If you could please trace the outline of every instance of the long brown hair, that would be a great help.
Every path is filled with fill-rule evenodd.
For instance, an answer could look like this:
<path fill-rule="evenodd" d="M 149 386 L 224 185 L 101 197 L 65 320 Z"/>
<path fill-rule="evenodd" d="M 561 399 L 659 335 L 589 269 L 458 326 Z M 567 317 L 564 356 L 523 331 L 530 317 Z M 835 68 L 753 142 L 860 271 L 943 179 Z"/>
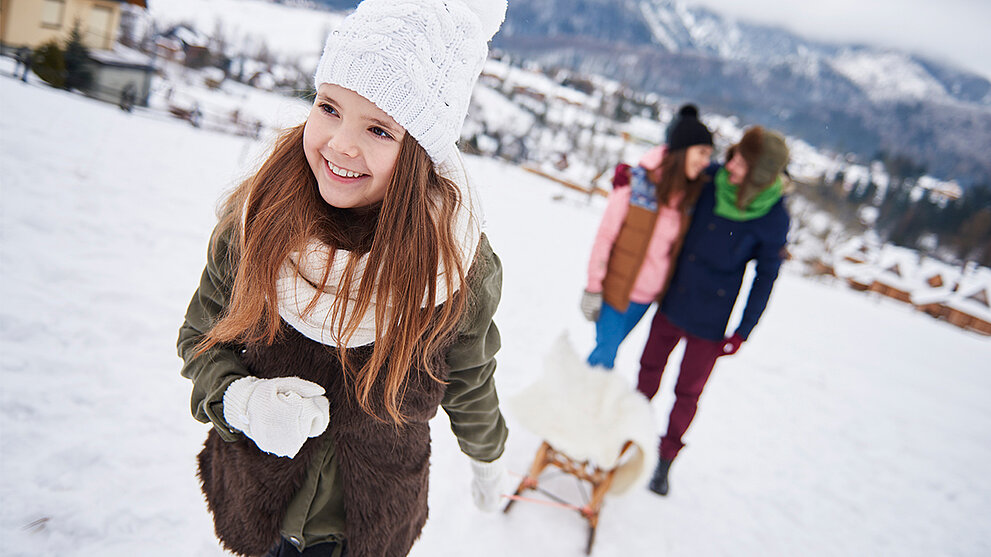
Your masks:
<path fill-rule="evenodd" d="M 458 186 L 438 174 L 428 154 L 408 133 L 403 138 L 391 180 L 380 206 L 357 211 L 358 227 L 370 233 L 354 235 L 355 214 L 344 220 L 342 211 L 325 204 L 302 148 L 303 124 L 285 131 L 258 172 L 235 189 L 221 206 L 219 230 L 234 230 L 232 262 L 237 268 L 230 302 L 222 317 L 200 343 L 200 352 L 223 343 L 270 344 L 277 339 L 281 324 L 277 302 L 276 281 L 281 265 L 294 252 L 301 252 L 309 240 L 315 239 L 350 252 L 328 321 L 348 383 L 353 383 L 357 400 L 365 412 L 385 422 L 374 408 L 383 408 L 395 425 L 406 422 L 401 406 L 411 368 L 416 366 L 438 382 L 436 355 L 453 334 L 466 307 L 465 268 L 451 227 L 462 197 Z M 390 303 L 375 304 L 376 339 L 369 360 L 359 369 L 354 369 L 347 347 L 373 297 Z M 445 303 L 436 306 L 439 266 L 443 265 L 445 291 L 452 293 Z M 384 372 L 384 401 L 371 401 L 372 388 Z M 354 276 L 361 255 L 369 254 L 364 274 L 359 277 Z M 326 268 L 316 291 L 326 290 L 330 269 Z M 318 294 L 304 310 L 304 314 L 316 307 Z M 346 311 L 349 297 L 356 302 L 352 312 Z"/>
<path fill-rule="evenodd" d="M 684 213 L 695 204 L 700 193 L 705 179 L 703 171 L 693 180 L 688 180 L 685 174 L 686 154 L 688 149 L 680 149 L 675 151 L 668 151 L 663 157 L 659 168 L 661 175 L 659 182 L 654 184 L 658 205 L 668 205 L 674 196 L 682 192 L 684 193 L 677 209 Z"/>

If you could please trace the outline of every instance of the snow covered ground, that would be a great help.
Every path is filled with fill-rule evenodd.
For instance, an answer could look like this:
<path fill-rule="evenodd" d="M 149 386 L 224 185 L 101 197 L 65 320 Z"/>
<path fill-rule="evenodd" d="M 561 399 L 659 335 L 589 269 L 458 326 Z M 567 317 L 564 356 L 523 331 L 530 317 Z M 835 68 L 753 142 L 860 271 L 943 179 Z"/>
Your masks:
<path fill-rule="evenodd" d="M 139 110 L 132 114 L 79 96 L 14 80 L 0 67 L 0 503 L 0 554 L 7 556 L 222 556 L 194 476 L 194 460 L 207 430 L 188 414 L 189 383 L 181 377 L 173 342 L 202 267 L 215 204 L 222 192 L 251 171 L 266 143 L 201 130 Z M 643 489 L 605 502 L 594 556 L 847 555 L 991 555 L 991 406 L 990 341 L 890 302 L 799 277 L 785 269 L 758 330 L 737 356 L 719 362 L 687 440 L 689 445 L 673 468 L 671 496 L 660 498 Z M 499 161 L 468 158 L 486 205 L 488 233 L 505 266 L 503 301 L 496 318 L 504 335 L 497 380 L 504 400 L 536 378 L 545 352 L 563 330 L 583 352 L 591 346 L 592 328 L 577 311 L 587 254 L 603 205 Z M 470 471 L 441 413 L 435 421 L 430 519 L 412 556 L 582 556 L 586 537 L 584 521 L 574 512 L 521 502 L 507 515 L 476 512 L 469 496 Z M 511 434 L 505 458 L 512 471 L 525 471 L 539 442 L 509 415 Z M 646 319 L 621 348 L 616 371 L 632 384 L 647 331 Z M 669 372 L 653 405 L 659 430 L 665 425 L 675 374 Z M 558 480 L 559 494 L 577 496 L 573 483 Z"/>

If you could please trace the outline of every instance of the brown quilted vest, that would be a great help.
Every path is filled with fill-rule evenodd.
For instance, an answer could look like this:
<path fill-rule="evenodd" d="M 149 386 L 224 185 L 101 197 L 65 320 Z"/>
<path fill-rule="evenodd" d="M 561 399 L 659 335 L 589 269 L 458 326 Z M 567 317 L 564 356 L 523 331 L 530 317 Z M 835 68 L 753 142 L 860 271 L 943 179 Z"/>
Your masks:
<path fill-rule="evenodd" d="M 629 303 L 629 297 L 640 269 L 646 256 L 647 248 L 656 223 L 657 213 L 641 207 L 630 205 L 625 219 L 611 251 L 603 284 L 603 300 L 618 311 L 625 312 Z"/>
<path fill-rule="evenodd" d="M 606 275 L 603 281 L 603 300 L 619 312 L 625 312 L 628 308 L 631 293 L 637 277 L 646 257 L 647 249 L 655 227 L 658 214 L 654 211 L 631 204 L 610 254 Z M 660 301 L 665 293 L 690 223 L 690 218 L 687 211 L 683 211 L 679 233 L 669 252 L 670 264 L 661 290 L 656 299 Z"/>

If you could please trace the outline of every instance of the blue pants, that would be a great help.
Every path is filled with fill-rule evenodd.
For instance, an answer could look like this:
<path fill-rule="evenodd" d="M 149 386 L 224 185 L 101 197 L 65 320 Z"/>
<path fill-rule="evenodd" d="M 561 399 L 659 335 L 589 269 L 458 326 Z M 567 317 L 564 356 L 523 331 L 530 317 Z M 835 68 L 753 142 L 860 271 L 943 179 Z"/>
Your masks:
<path fill-rule="evenodd" d="M 626 312 L 621 313 L 608 304 L 603 303 L 598 321 L 596 323 L 596 346 L 588 357 L 587 361 L 590 366 L 600 366 L 611 370 L 614 366 L 614 361 L 621 343 L 641 319 L 650 305 L 630 302 Z"/>

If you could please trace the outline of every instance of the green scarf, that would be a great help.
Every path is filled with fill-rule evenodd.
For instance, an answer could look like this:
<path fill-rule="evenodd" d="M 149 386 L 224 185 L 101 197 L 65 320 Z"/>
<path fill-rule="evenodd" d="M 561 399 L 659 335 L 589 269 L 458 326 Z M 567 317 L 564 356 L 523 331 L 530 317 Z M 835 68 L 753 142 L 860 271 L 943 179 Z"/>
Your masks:
<path fill-rule="evenodd" d="M 766 215 L 782 196 L 783 185 L 779 176 L 773 184 L 757 194 L 751 202 L 742 210 L 736 206 L 737 197 L 739 188 L 729 182 L 729 173 L 724 167 L 717 172 L 715 179 L 716 190 L 715 195 L 715 214 L 721 217 L 736 221 L 746 221 L 756 219 Z"/>

